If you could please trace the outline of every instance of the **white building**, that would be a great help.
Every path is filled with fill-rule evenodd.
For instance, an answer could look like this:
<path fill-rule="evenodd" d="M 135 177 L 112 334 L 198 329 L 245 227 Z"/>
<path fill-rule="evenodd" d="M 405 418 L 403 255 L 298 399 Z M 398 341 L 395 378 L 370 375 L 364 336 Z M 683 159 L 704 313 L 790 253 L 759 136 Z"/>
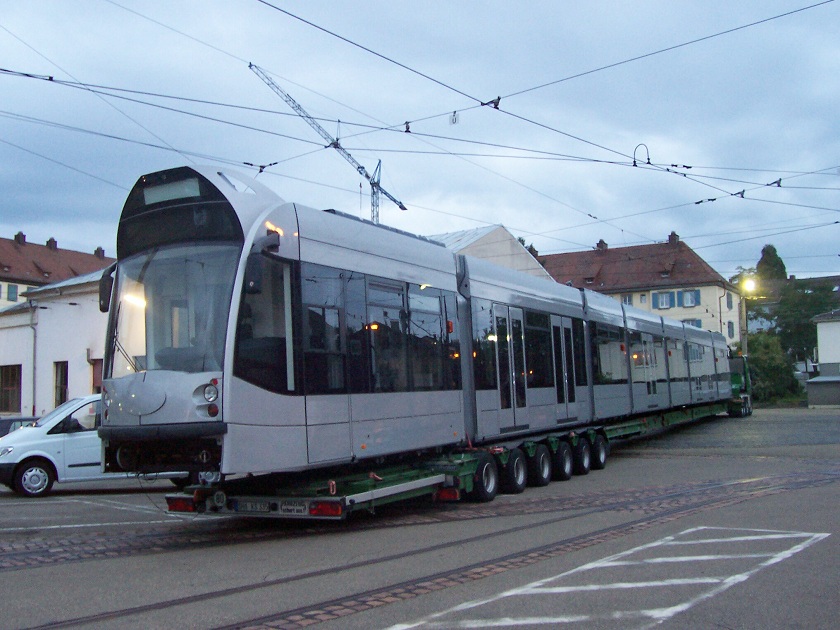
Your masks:
<path fill-rule="evenodd" d="M 809 406 L 840 405 L 840 310 L 835 310 L 830 312 L 816 316 L 811 320 L 817 324 L 817 350 L 820 376 L 807 381 L 808 400 Z"/>
<path fill-rule="evenodd" d="M 67 399 L 100 391 L 107 316 L 98 310 L 98 283 L 102 273 L 98 271 L 21 293 L 22 300 L 0 311 L 0 415 L 42 415 Z"/>
<path fill-rule="evenodd" d="M 492 225 L 487 227 L 429 236 L 430 239 L 441 243 L 453 252 L 478 258 L 534 276 L 552 280 L 549 274 L 527 249 L 503 225 Z"/>

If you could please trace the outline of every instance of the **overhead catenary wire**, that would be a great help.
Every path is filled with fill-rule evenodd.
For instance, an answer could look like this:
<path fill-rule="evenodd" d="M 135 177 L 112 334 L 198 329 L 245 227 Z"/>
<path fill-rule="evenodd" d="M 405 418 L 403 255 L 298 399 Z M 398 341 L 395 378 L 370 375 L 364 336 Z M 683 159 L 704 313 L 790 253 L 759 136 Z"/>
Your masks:
<path fill-rule="evenodd" d="M 747 184 L 751 182 L 742 182 Z M 458 215 L 452 214 L 452 216 L 456 216 Z M 677 206 L 671 206 L 674 207 L 679 207 Z M 470 217 L 469 220 L 472 220 Z M 196 38 L 192 38 L 190 39 L 194 39 Z M 465 217 L 463 218 L 467 218 L 469 217 Z M 265 161 L 268 162 L 268 160 Z M 197 40 L 196 39 L 196 41 L 197 41 Z M 220 50 L 220 49 L 219 48 L 219 50 Z M 419 135 L 419 134 L 418 133 L 418 135 Z M 605 162 L 606 162 L 606 161 L 605 160 Z M 281 176 L 282 176 L 282 175 L 281 174 Z"/>

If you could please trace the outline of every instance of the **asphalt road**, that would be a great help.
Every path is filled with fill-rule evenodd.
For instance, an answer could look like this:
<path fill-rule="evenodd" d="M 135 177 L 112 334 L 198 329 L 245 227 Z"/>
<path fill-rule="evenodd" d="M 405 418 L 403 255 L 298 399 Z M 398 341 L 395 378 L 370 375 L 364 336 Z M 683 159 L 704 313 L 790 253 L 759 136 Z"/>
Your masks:
<path fill-rule="evenodd" d="M 341 524 L 286 523 L 235 518 L 183 517 L 165 513 L 164 494 L 174 489 L 167 481 L 57 486 L 51 496 L 33 501 L 0 489 L 0 571 L 3 587 L 0 628 L 303 628 L 467 628 L 490 627 L 649 628 L 836 628 L 840 601 L 840 410 L 759 410 L 749 419 L 716 418 L 646 439 L 615 445 L 605 470 L 515 495 L 500 495 L 492 504 L 432 504 L 422 501 L 388 507 Z"/>

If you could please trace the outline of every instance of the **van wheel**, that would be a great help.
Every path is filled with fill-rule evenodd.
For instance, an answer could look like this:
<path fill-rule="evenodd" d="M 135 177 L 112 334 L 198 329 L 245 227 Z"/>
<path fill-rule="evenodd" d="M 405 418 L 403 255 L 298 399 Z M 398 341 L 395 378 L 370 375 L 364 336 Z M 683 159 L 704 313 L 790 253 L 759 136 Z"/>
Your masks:
<path fill-rule="evenodd" d="M 591 464 L 591 449 L 589 440 L 584 437 L 580 437 L 573 449 L 574 471 L 575 475 L 585 475 L 590 472 Z"/>
<path fill-rule="evenodd" d="M 552 476 L 552 464 L 550 451 L 546 445 L 542 444 L 537 444 L 533 457 L 528 458 L 527 462 L 528 466 L 528 474 L 527 476 L 529 485 L 537 487 L 543 487 L 550 483 Z"/>
<path fill-rule="evenodd" d="M 524 492 L 527 482 L 527 470 L 525 458 L 523 452 L 518 448 L 514 448 L 509 451 L 507 465 L 503 468 L 502 477 L 502 490 L 507 493 L 512 494 L 518 494 Z"/>
<path fill-rule="evenodd" d="M 496 461 L 493 456 L 486 452 L 481 452 L 478 456 L 478 465 L 473 477 L 473 490 L 466 497 L 473 501 L 483 503 L 492 501 L 495 497 L 498 491 L 499 483 L 499 475 Z"/>
<path fill-rule="evenodd" d="M 16 470 L 14 480 L 14 490 L 19 494 L 26 497 L 36 497 L 48 495 L 56 479 L 56 475 L 52 466 L 48 461 L 41 459 L 32 459 L 22 462 Z"/>

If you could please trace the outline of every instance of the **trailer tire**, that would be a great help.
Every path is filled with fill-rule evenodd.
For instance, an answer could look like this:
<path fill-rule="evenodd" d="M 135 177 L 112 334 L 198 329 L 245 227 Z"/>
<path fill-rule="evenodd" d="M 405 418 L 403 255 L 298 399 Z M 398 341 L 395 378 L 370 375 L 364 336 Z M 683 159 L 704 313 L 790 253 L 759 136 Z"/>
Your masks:
<path fill-rule="evenodd" d="M 589 440 L 584 437 L 580 437 L 575 445 L 573 449 L 574 474 L 579 475 L 585 475 L 589 473 L 591 468 L 591 449 Z"/>
<path fill-rule="evenodd" d="M 596 434 L 596 435 L 592 443 L 591 454 L 591 469 L 596 470 L 601 470 L 605 468 L 607 459 L 609 454 L 609 445 L 607 439 L 601 434 Z"/>
<path fill-rule="evenodd" d="M 487 452 L 481 452 L 478 456 L 478 465 L 473 477 L 473 489 L 467 494 L 467 498 L 472 501 L 482 503 L 493 501 L 497 494 L 499 487 L 499 473 L 495 458 Z"/>
<path fill-rule="evenodd" d="M 552 476 L 554 480 L 561 481 L 566 481 L 572 478 L 573 472 L 573 456 L 571 447 L 567 441 L 560 441 L 556 450 L 552 456 Z"/>
<path fill-rule="evenodd" d="M 548 448 L 545 444 L 538 444 L 532 457 L 527 458 L 528 473 L 527 477 L 528 481 L 528 485 L 535 487 L 543 487 L 549 484 L 552 478 L 552 465 L 551 454 Z"/>
<path fill-rule="evenodd" d="M 503 468 L 501 476 L 501 488 L 503 492 L 510 494 L 519 494 L 523 492 L 527 484 L 528 472 L 524 453 L 518 448 L 514 448 L 509 451 L 507 464 Z"/>
<path fill-rule="evenodd" d="M 28 498 L 45 496 L 49 493 L 56 479 L 56 474 L 51 462 L 37 457 L 23 461 L 17 468 L 14 474 L 13 487 L 16 493 Z"/>

